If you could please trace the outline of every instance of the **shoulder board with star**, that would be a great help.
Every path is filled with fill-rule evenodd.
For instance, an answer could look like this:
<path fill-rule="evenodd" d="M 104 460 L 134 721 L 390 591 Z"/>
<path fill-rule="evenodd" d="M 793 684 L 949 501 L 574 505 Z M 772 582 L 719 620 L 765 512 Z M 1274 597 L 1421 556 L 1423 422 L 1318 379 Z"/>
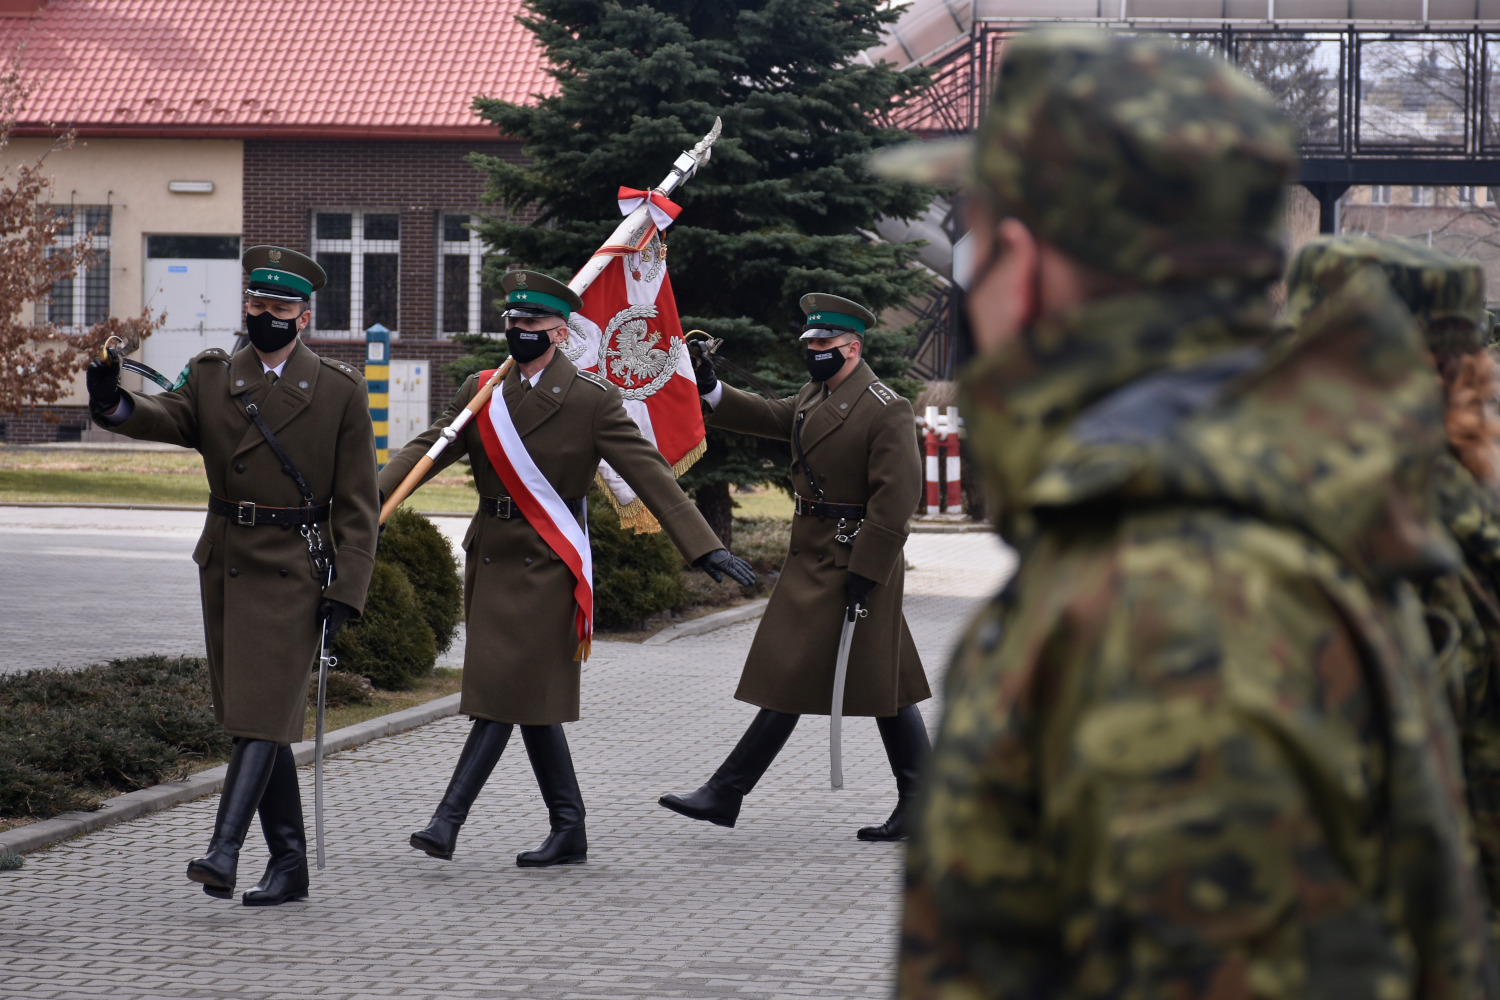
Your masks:
<path fill-rule="evenodd" d="M 331 358 L 320 356 L 319 359 L 322 364 L 338 372 L 357 384 L 363 384 L 364 380 L 363 374 L 354 367 L 344 362 Z"/>
<path fill-rule="evenodd" d="M 879 381 L 874 381 L 869 387 L 869 391 L 884 405 L 889 405 L 902 397 L 891 389 Z"/>
<path fill-rule="evenodd" d="M 578 370 L 577 376 L 603 389 L 607 390 L 615 387 L 613 384 L 603 377 L 592 371 Z"/>

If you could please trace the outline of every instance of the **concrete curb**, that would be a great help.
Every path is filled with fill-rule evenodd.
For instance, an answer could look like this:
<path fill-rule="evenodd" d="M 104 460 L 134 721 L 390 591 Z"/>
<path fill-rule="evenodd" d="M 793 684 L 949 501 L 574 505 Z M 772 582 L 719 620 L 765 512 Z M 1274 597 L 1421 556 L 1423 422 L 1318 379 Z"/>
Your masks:
<path fill-rule="evenodd" d="M 684 637 L 701 635 L 723 627 L 759 617 L 763 614 L 769 598 L 761 598 L 743 605 L 666 628 L 642 642 L 641 645 L 663 645 Z"/>
<path fill-rule="evenodd" d="M 911 532 L 916 533 L 993 533 L 995 528 L 987 522 L 974 522 L 966 520 L 948 521 L 932 521 L 918 519 L 911 521 Z"/>
<path fill-rule="evenodd" d="M 82 834 L 95 831 L 218 792 L 222 788 L 227 764 L 194 774 L 185 780 L 167 782 L 109 799 L 96 811 L 75 811 L 0 834 L 0 854 L 27 854 Z M 356 724 L 325 735 L 325 755 L 386 736 L 410 730 L 457 713 L 461 695 L 453 694 L 418 706 Z M 306 741 L 291 745 L 298 766 L 312 763 L 315 753 L 314 741 Z"/>

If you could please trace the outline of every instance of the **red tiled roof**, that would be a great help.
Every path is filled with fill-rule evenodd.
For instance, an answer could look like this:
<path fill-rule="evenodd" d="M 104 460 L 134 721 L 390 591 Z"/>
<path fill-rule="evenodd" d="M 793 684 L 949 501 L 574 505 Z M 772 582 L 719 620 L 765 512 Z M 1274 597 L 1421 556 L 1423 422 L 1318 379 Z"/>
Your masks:
<path fill-rule="evenodd" d="M 0 55 L 7 59 L 19 49 L 23 77 L 36 86 L 18 129 L 22 135 L 70 125 L 86 136 L 358 137 L 370 138 L 494 136 L 494 127 L 476 117 L 470 106 L 476 94 L 522 102 L 555 89 L 534 36 L 518 22 L 519 0 L 53 0 L 35 17 L 0 17 Z"/>

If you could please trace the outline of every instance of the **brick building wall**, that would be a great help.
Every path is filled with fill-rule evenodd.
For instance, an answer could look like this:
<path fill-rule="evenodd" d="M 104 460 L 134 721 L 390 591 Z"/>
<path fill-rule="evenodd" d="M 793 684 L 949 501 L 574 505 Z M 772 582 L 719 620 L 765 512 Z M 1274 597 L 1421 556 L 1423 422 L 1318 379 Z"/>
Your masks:
<path fill-rule="evenodd" d="M 15 444 L 48 444 L 63 441 L 79 441 L 89 433 L 92 424 L 86 407 L 65 405 L 26 407 L 18 413 L 0 414 L 0 443 Z"/>
<path fill-rule="evenodd" d="M 521 162 L 520 143 L 499 141 L 483 143 L 414 140 L 409 142 L 250 140 L 244 144 L 244 247 L 270 242 L 306 252 L 312 250 L 312 213 L 331 210 L 400 209 L 399 337 L 391 347 L 394 359 L 427 358 L 433 363 L 430 402 L 434 415 L 442 412 L 455 389 L 443 373 L 443 366 L 465 353 L 464 349 L 436 335 L 438 280 L 437 240 L 440 215 L 452 213 L 496 213 L 501 207 L 481 204 L 484 176 L 465 158 L 475 152 Z M 317 338 L 316 332 L 307 340 L 316 352 L 362 366 L 365 352 L 360 342 Z"/>

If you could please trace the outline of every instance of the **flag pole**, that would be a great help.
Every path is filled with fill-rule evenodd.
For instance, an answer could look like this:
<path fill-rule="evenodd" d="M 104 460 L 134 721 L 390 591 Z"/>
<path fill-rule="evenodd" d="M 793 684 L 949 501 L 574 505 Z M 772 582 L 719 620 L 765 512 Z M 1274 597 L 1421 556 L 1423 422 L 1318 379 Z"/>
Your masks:
<path fill-rule="evenodd" d="M 513 366 L 513 358 L 507 358 L 471 401 L 443 431 L 432 447 L 413 467 L 396 489 L 385 501 L 380 512 L 380 522 L 384 523 L 394 511 L 420 484 L 423 477 L 478 411 L 488 403 L 496 387 Z M 569 282 L 569 287 L 580 296 L 619 254 L 617 248 L 624 246 L 641 247 L 649 240 L 655 228 L 650 212 L 650 202 L 646 199 L 620 223 L 608 238 Z M 723 130 L 721 119 L 716 117 L 712 129 L 689 151 L 684 151 L 673 163 L 667 175 L 654 191 L 668 197 L 696 173 L 698 169 L 709 162 L 713 145 Z"/>

